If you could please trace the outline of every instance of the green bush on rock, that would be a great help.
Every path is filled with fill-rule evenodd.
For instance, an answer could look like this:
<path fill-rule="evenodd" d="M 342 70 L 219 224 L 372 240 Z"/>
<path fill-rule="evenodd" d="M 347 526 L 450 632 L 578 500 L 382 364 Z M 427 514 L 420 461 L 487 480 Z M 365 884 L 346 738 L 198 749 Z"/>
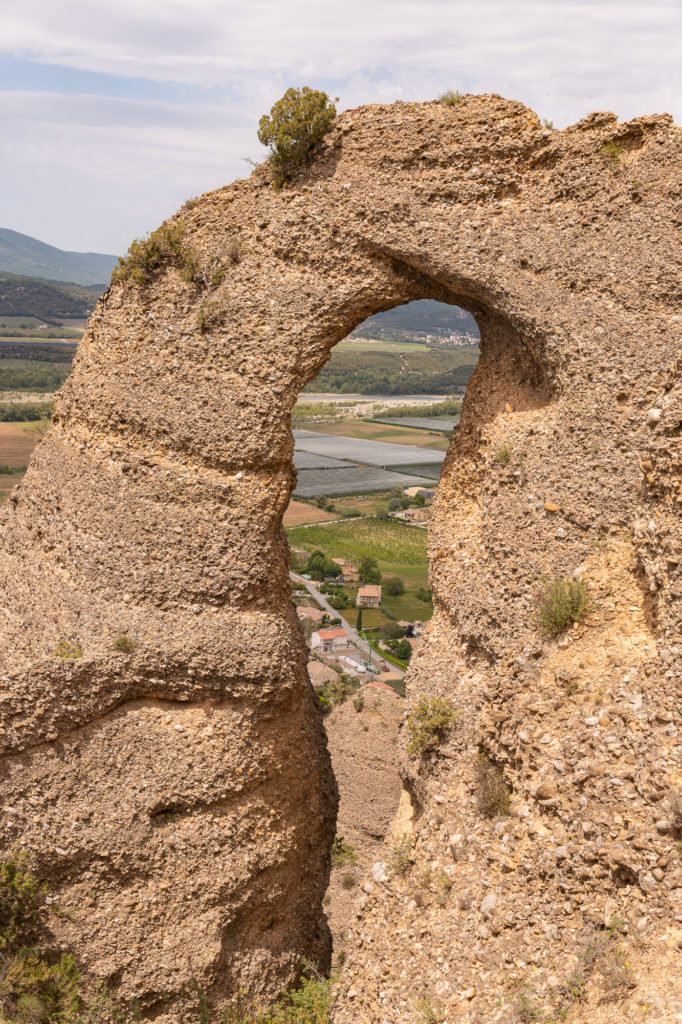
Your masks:
<path fill-rule="evenodd" d="M 536 600 L 536 614 L 538 623 L 542 631 L 549 636 L 555 636 L 568 626 L 577 622 L 591 610 L 592 606 L 587 583 L 583 578 L 556 578 L 544 581 Z"/>
<path fill-rule="evenodd" d="M 407 724 L 411 739 L 407 747 L 407 752 L 413 755 L 420 756 L 434 751 L 441 743 L 444 735 L 456 720 L 456 715 L 453 709 L 443 700 L 439 698 L 420 698 L 414 705 L 408 717 Z"/>
<path fill-rule="evenodd" d="M 305 87 L 301 89 L 290 88 L 272 108 L 269 115 L 264 115 L 259 121 L 258 138 L 260 142 L 271 149 L 271 160 L 275 175 L 275 184 L 282 186 L 295 166 L 302 164 L 312 147 L 325 135 L 336 115 L 336 109 L 326 93 Z"/>

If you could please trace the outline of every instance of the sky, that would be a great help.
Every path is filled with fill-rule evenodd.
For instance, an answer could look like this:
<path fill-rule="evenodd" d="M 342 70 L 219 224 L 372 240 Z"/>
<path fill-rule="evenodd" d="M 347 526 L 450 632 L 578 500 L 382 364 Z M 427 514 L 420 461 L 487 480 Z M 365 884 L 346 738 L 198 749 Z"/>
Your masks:
<path fill-rule="evenodd" d="M 594 110 L 613 110 L 622 121 L 648 113 L 669 112 L 682 124 L 682 0 L 417 0 L 114 0 L 0 0 L 0 224 L 65 249 L 119 253 L 177 209 L 186 199 L 251 173 L 247 159 L 261 161 L 267 154 L 255 136 L 259 119 L 288 87 L 307 85 L 339 97 L 338 110 L 366 103 L 432 99 L 448 89 L 479 93 L 492 91 L 523 102 L 560 129 Z"/>

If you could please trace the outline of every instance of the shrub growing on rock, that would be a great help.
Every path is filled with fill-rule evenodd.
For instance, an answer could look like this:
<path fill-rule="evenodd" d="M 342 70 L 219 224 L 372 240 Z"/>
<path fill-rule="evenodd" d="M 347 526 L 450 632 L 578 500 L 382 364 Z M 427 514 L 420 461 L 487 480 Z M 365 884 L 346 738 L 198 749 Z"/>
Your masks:
<path fill-rule="evenodd" d="M 73 645 L 67 641 L 63 640 L 58 643 L 58 644 L 55 650 L 55 656 L 70 659 L 76 659 L 82 657 L 82 651 L 80 647 L 76 645 Z"/>
<path fill-rule="evenodd" d="M 407 724 L 411 739 L 407 747 L 407 752 L 418 757 L 432 752 L 439 746 L 446 732 L 454 723 L 457 717 L 454 711 L 442 698 L 420 698 L 413 707 L 408 717 Z"/>
<path fill-rule="evenodd" d="M 196 320 L 200 332 L 204 333 L 214 327 L 222 323 L 225 314 L 222 305 L 216 301 L 202 303 L 197 313 Z"/>
<path fill-rule="evenodd" d="M 505 816 L 509 813 L 510 799 L 510 793 L 505 781 L 502 770 L 482 754 L 477 763 L 477 787 L 476 796 L 479 809 L 484 817 L 491 818 Z"/>
<path fill-rule="evenodd" d="M 295 167 L 303 163 L 312 147 L 325 135 L 336 115 L 336 109 L 326 93 L 305 87 L 301 89 L 290 88 L 272 108 L 269 115 L 264 115 L 259 121 L 258 138 L 260 142 L 271 149 L 271 160 L 275 173 L 275 184 L 282 185 Z"/>
<path fill-rule="evenodd" d="M 351 866 L 357 864 L 357 853 L 353 844 L 338 834 L 334 840 L 332 851 L 332 863 L 334 867 Z"/>
<path fill-rule="evenodd" d="M 78 1007 L 78 989 L 79 975 L 73 957 L 64 953 L 59 957 L 48 957 L 29 944 L 35 939 L 35 931 L 47 887 L 33 875 L 31 858 L 24 850 L 16 849 L 0 857 L 0 1020 L 30 1024 L 41 1021 L 60 1021 L 72 1019 Z"/>
<path fill-rule="evenodd" d="M 133 651 L 135 647 L 135 643 L 127 635 L 123 634 L 115 638 L 113 646 L 115 650 L 122 653 L 129 653 Z"/>
<path fill-rule="evenodd" d="M 129 280 L 141 285 L 147 284 L 155 271 L 171 260 L 181 260 L 184 256 L 184 224 L 179 223 L 164 225 L 152 232 L 148 237 L 133 240 L 126 255 L 120 258 L 111 278 L 112 284 Z"/>
<path fill-rule="evenodd" d="M 536 600 L 536 612 L 538 623 L 542 631 L 550 636 L 556 635 L 568 626 L 580 620 L 592 608 L 588 586 L 584 579 L 578 578 L 554 578 L 543 583 Z"/>

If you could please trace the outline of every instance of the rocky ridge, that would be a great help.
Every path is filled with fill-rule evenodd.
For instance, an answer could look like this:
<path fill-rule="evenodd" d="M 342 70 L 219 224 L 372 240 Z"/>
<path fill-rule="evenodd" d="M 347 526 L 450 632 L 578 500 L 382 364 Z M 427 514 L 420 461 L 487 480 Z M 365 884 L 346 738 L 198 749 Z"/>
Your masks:
<path fill-rule="evenodd" d="M 328 963 L 329 945 L 322 912 L 336 800 L 324 739 L 305 674 L 304 645 L 290 604 L 282 517 L 293 482 L 290 409 L 334 346 L 368 315 L 420 297 L 452 302 L 475 314 L 481 329 L 481 358 L 468 390 L 460 428 L 444 465 L 429 533 L 435 625 L 410 671 L 407 697 L 441 696 L 459 715 L 438 756 L 403 760 L 399 869 L 377 866 L 358 905 L 335 1011 L 336 1022 L 511 1022 L 531 1013 L 575 1012 L 562 993 L 598 939 L 580 995 L 593 1001 L 593 1020 L 618 1021 L 638 1013 L 665 1024 L 682 1011 L 678 963 L 682 887 L 671 800 L 682 782 L 679 745 L 680 593 L 680 260 L 682 133 L 665 114 L 620 124 L 612 113 L 595 114 L 558 133 L 517 102 L 466 96 L 459 105 L 399 103 L 344 112 L 287 190 L 272 189 L 267 167 L 178 211 L 192 274 L 171 259 L 143 285 L 126 280 L 109 289 L 91 319 L 47 437 L 1 515 L 0 689 L 2 838 L 29 844 L 68 914 L 55 941 L 77 949 L 87 977 L 107 979 L 151 1015 L 172 1009 L 193 976 L 218 1004 L 244 984 L 266 999 L 295 978 L 304 955 Z M 543 576 L 579 574 L 590 581 L 596 606 L 581 626 L 558 640 L 541 639 L 534 617 L 534 594 Z M 512 814 L 497 821 L 482 814 L 477 795 L 481 759 L 502 774 Z M 122 633 L 136 645 L 126 656 L 112 647 Z M 623 949 L 631 966 L 617 975 Z"/>

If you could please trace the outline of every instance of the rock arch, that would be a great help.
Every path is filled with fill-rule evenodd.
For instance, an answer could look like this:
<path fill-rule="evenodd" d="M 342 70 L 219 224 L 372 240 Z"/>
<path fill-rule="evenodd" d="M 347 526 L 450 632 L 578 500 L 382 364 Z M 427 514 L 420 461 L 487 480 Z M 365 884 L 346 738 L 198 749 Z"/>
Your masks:
<path fill-rule="evenodd" d="M 510 937 L 523 950 L 540 940 L 565 953 L 580 922 L 614 898 L 620 861 L 663 917 L 682 899 L 679 865 L 671 851 L 668 888 L 651 879 L 646 855 L 628 846 L 596 855 L 575 824 L 598 809 L 656 836 L 648 852 L 662 858 L 671 838 L 654 830 L 654 797 L 675 783 L 680 751 L 670 738 L 666 762 L 628 747 L 625 723 L 614 741 L 639 763 L 620 762 L 631 817 L 624 819 L 619 794 L 581 768 L 584 710 L 560 689 L 563 672 L 591 699 L 600 673 L 608 712 L 615 715 L 631 695 L 617 673 L 637 680 L 637 722 L 675 724 L 674 666 L 680 664 L 679 537 L 680 322 L 679 255 L 681 133 L 666 114 L 619 125 L 611 114 L 595 114 L 563 132 L 549 131 L 518 102 L 468 96 L 455 108 L 435 103 L 365 107 L 343 114 L 288 189 L 273 190 L 265 168 L 178 211 L 188 265 L 173 257 L 142 286 L 127 280 L 110 288 L 92 316 L 47 437 L 2 514 L 0 653 L 2 839 L 27 843 L 72 916 L 61 921 L 57 942 L 76 948 L 88 977 L 110 980 L 152 1012 L 170 1007 L 193 976 L 219 1001 L 243 984 L 265 999 L 293 980 L 305 955 L 325 963 L 329 950 L 322 906 L 337 799 L 323 737 L 307 685 L 302 638 L 288 597 L 287 550 L 280 522 L 293 482 L 290 412 L 300 388 L 318 372 L 333 345 L 368 315 L 418 297 L 454 302 L 478 315 L 483 355 L 469 388 L 462 427 L 444 466 L 429 540 L 436 625 L 410 673 L 412 693 L 440 694 L 459 705 L 460 721 L 441 760 L 404 766 L 415 812 L 414 857 L 440 862 L 468 908 L 446 922 L 426 890 L 425 952 L 413 957 L 414 920 L 399 878 L 385 882 L 367 896 L 363 928 L 376 945 L 357 945 L 337 1020 L 400 1019 L 425 987 L 449 1005 L 474 986 L 482 1014 L 498 996 Z M 542 574 L 590 574 L 603 601 L 592 631 L 561 644 L 538 640 L 531 595 Z M 475 752 L 480 746 L 505 772 L 521 832 L 511 837 L 474 814 Z M 562 929 L 542 894 L 567 892 L 572 924 Z M 450 940 L 456 946 L 449 975 L 429 953 Z M 472 834 L 477 878 L 459 860 L 461 843 Z M 480 914 L 485 891 L 495 892 L 500 911 Z M 127 654 L 112 646 L 123 633 L 136 644 Z M 396 966 L 378 983 L 378 957 Z M 585 749 L 598 761 L 593 734 L 584 734 Z M 80 657 L 55 657 L 63 641 Z M 482 962 L 491 981 L 472 982 Z M 508 465 L 495 457 L 503 446 L 514 456 Z M 606 824 L 588 820 L 599 838 Z"/>

